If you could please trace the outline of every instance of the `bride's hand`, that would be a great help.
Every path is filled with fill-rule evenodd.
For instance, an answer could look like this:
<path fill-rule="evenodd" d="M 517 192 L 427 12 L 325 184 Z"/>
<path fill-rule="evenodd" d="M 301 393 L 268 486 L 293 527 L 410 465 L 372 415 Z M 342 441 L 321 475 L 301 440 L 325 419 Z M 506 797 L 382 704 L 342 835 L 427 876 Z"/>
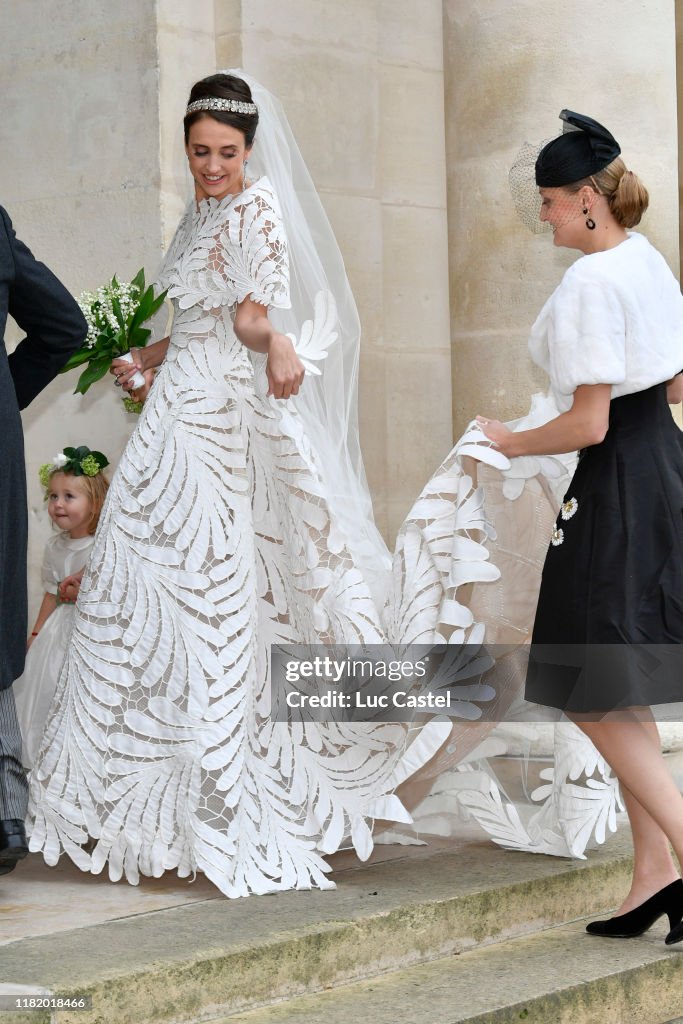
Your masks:
<path fill-rule="evenodd" d="M 112 362 L 109 371 L 115 378 L 114 383 L 125 391 L 131 393 L 133 392 L 132 379 L 137 372 L 143 373 L 147 382 L 146 390 L 149 391 L 149 385 L 153 379 L 153 374 L 151 370 L 147 370 L 144 349 L 137 347 L 130 350 L 133 362 L 116 357 Z M 151 375 L 148 381 L 148 373 Z"/>
<path fill-rule="evenodd" d="M 269 386 L 267 394 L 279 399 L 287 399 L 291 396 L 297 394 L 305 376 L 305 369 L 298 357 L 290 339 L 284 335 L 274 332 L 269 343 L 266 371 Z"/>
<path fill-rule="evenodd" d="M 145 380 L 145 384 L 137 389 L 129 388 L 127 389 L 130 396 L 133 401 L 144 403 L 156 375 L 156 370 L 151 369 L 143 371 L 143 376 Z"/>
<path fill-rule="evenodd" d="M 514 435 L 501 421 L 491 419 L 478 415 L 476 418 L 476 422 L 486 437 L 494 443 L 496 448 L 504 455 L 510 458 L 510 453 L 508 449 L 510 441 Z"/>

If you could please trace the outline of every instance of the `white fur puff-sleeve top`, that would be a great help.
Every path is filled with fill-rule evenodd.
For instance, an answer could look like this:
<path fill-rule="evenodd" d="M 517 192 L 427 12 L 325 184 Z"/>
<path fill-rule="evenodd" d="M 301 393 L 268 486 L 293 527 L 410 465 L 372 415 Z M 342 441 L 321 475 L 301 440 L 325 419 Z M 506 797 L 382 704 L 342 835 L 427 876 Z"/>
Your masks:
<path fill-rule="evenodd" d="M 561 412 L 571 408 L 573 392 L 582 384 L 612 384 L 612 398 L 641 391 L 671 378 L 683 369 L 683 299 L 679 285 L 661 254 L 639 233 L 629 232 L 628 238 L 613 249 L 583 256 L 567 270 L 560 284 L 545 304 L 532 328 L 528 345 L 532 358 L 550 377 L 551 388 Z"/>

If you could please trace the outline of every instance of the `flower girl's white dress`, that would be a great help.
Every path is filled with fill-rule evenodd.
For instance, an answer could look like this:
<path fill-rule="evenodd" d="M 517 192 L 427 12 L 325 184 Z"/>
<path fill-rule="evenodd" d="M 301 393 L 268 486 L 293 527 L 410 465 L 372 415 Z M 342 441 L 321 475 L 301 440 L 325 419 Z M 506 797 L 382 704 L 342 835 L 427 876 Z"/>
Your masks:
<path fill-rule="evenodd" d="M 72 627 L 75 606 L 70 603 L 59 603 L 42 627 L 28 651 L 24 674 L 12 684 L 22 737 L 23 763 L 27 769 L 33 767 L 44 734 L 46 720 L 53 700 Z M 72 539 L 67 532 L 61 532 L 50 538 L 45 549 L 41 574 L 44 592 L 57 595 L 59 583 L 68 576 L 78 572 L 86 565 L 94 537 Z"/>

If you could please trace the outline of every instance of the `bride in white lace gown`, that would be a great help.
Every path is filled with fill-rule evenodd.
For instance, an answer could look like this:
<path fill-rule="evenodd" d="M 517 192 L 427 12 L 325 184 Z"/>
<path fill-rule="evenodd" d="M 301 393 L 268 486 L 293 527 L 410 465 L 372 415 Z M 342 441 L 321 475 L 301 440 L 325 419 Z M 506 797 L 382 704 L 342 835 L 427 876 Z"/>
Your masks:
<path fill-rule="evenodd" d="M 202 870 L 228 897 L 290 888 L 331 885 L 323 858 L 349 837 L 362 857 L 371 851 L 371 819 L 410 820 L 394 790 L 441 747 L 449 727 L 436 726 L 409 745 L 405 725 L 331 724 L 290 729 L 269 719 L 269 655 L 272 642 L 381 642 L 386 635 L 380 612 L 346 539 L 301 416 L 276 399 L 297 393 L 304 369 L 289 339 L 273 330 L 267 312 L 291 306 L 288 245 L 277 198 L 267 176 L 243 183 L 243 167 L 256 123 L 248 87 L 238 79 L 216 76 L 192 90 L 187 149 L 197 193 L 175 235 L 160 277 L 175 307 L 171 338 L 144 351 L 147 365 L 166 354 L 114 478 L 81 590 L 71 640 L 32 784 L 30 819 L 32 851 L 41 850 L 50 864 L 64 851 L 83 869 L 99 873 L 107 861 L 111 878 Z M 432 629 L 443 592 L 439 581 L 432 579 Z M 331 312 L 323 296 L 316 311 L 315 333 Z"/>
<path fill-rule="evenodd" d="M 228 896 L 331 885 L 324 856 L 351 842 L 362 859 L 372 851 L 372 820 L 406 825 L 436 776 L 457 765 L 456 786 L 421 803 L 421 829 L 448 833 L 457 806 L 474 816 L 497 841 L 514 848 L 580 855 L 595 824 L 568 840 L 558 823 L 565 788 L 573 801 L 583 757 L 566 755 L 535 819 L 525 826 L 502 797 L 485 763 L 478 770 L 466 760 L 511 703 L 524 678 L 503 666 L 493 685 L 463 685 L 455 720 L 434 720 L 427 725 L 330 723 L 289 725 L 270 721 L 270 650 L 273 643 L 482 643 L 520 644 L 529 632 L 542 560 L 555 512 L 548 495 L 553 478 L 560 494 L 567 468 L 550 460 L 519 460 L 512 468 L 473 425 L 426 486 L 400 531 L 393 561 L 374 527 L 354 424 L 359 325 L 341 259 L 294 142 L 273 98 L 256 83 L 223 73 L 196 84 L 185 123 L 188 158 L 197 189 L 163 263 L 159 279 L 174 304 L 171 337 L 135 353 L 140 368 L 162 363 L 110 488 L 77 605 L 69 648 L 31 784 L 30 847 L 53 865 L 64 852 L 82 869 L 136 882 L 140 875 L 202 871 Z M 606 812 L 613 814 L 615 791 L 607 785 Z M 549 418 L 553 410 L 537 407 L 531 415 Z M 126 387 L 131 372 L 114 365 Z M 485 707 L 496 709 L 473 724 Z"/>

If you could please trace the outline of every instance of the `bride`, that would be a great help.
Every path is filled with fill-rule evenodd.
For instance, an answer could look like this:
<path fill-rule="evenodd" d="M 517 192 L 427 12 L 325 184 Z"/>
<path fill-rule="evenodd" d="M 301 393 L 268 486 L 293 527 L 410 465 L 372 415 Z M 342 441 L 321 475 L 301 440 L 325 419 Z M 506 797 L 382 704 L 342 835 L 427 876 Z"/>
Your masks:
<path fill-rule="evenodd" d="M 489 558 L 496 537 L 483 512 L 484 494 L 497 531 L 499 561 L 521 544 L 512 520 L 495 512 L 510 485 L 543 529 L 525 540 L 524 567 L 538 574 L 554 514 L 543 487 L 528 488 L 474 425 L 427 485 L 400 531 L 393 560 L 374 526 L 358 443 L 355 401 L 360 327 L 341 256 L 280 106 L 262 86 L 240 73 L 220 73 L 195 83 L 184 120 L 187 157 L 196 191 L 166 255 L 158 280 L 174 303 L 171 337 L 135 352 L 137 367 L 114 363 L 119 384 L 130 390 L 133 372 L 160 367 L 109 491 L 75 613 L 73 632 L 31 784 L 30 847 L 54 865 L 63 851 L 82 869 L 137 883 L 140 875 L 204 872 L 228 897 L 331 884 L 324 858 L 349 840 L 363 859 L 371 853 L 373 820 L 406 825 L 436 776 L 466 759 L 510 705 L 524 677 L 504 660 L 486 684 L 462 685 L 454 720 L 439 718 L 420 728 L 399 723 L 281 723 L 270 719 L 270 647 L 283 644 L 477 644 L 487 641 L 515 646 L 526 638 L 535 600 L 533 584 L 522 594 L 514 571 L 500 571 Z M 516 835 L 490 776 L 469 774 L 469 811 L 489 827 L 498 807 L 505 844 L 534 848 L 526 832 Z"/>

